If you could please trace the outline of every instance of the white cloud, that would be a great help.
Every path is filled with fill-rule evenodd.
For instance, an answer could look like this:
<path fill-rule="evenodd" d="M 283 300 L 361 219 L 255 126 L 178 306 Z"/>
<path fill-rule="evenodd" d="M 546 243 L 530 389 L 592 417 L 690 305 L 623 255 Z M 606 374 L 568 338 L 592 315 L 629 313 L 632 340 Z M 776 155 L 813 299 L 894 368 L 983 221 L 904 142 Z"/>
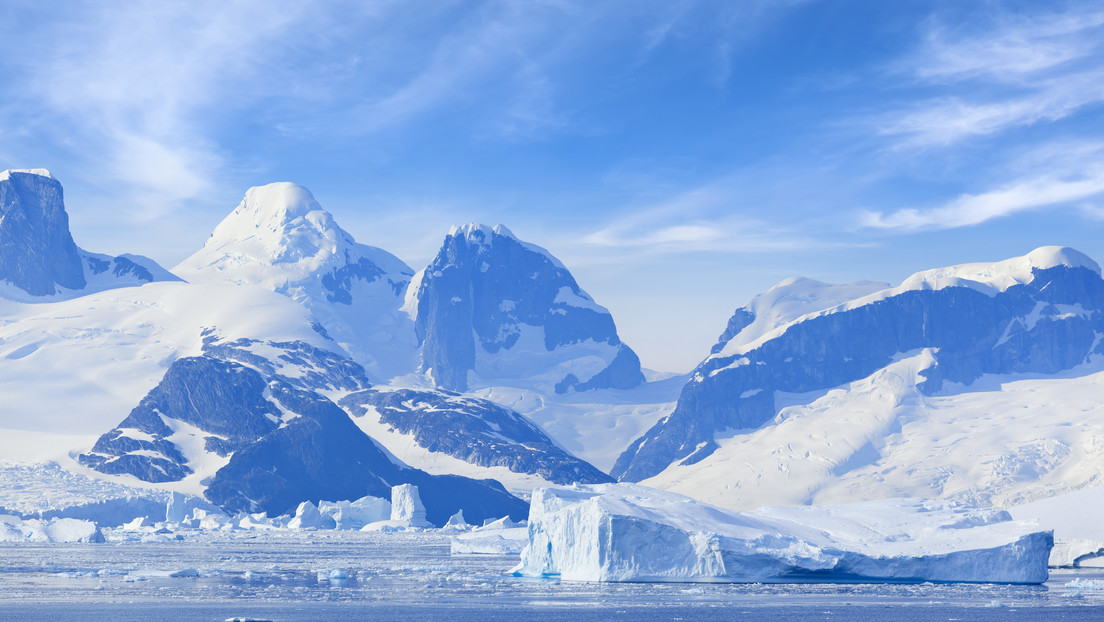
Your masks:
<path fill-rule="evenodd" d="M 859 218 L 862 226 L 879 229 L 908 231 L 946 229 L 970 226 L 1024 212 L 1061 207 L 1071 207 L 1087 212 L 1093 211 L 1091 201 L 1104 197 L 1104 144 L 1093 146 L 1071 147 L 1071 153 L 1042 164 L 1038 168 L 1055 172 L 1024 175 L 1013 181 L 980 193 L 961 195 L 939 206 L 928 208 L 907 208 L 889 212 L 866 212 Z M 1038 163 L 1038 154 L 1031 154 L 1023 160 Z M 1049 146 L 1039 151 L 1053 153 L 1053 147 Z"/>
<path fill-rule="evenodd" d="M 740 183 L 733 176 L 687 190 L 654 204 L 623 209 L 599 229 L 582 237 L 566 237 L 556 242 L 557 248 L 564 248 L 582 263 L 622 262 L 628 255 L 657 255 L 706 252 L 735 253 L 754 253 L 830 247 L 835 243 L 803 233 L 798 227 L 775 224 L 762 219 L 745 216 L 749 212 L 762 211 L 759 206 L 747 205 L 739 190 Z"/>
<path fill-rule="evenodd" d="M 1093 54 L 1100 46 L 1098 28 L 1104 24 L 1104 11 L 1089 10 L 1018 18 L 1003 18 L 991 30 L 976 32 L 964 28 L 952 29 L 944 24 L 934 23 L 926 30 L 924 46 L 901 67 L 921 79 L 931 81 L 973 78 L 978 77 L 1013 82 L 1042 71 L 1048 71 L 1070 62 Z"/>
<path fill-rule="evenodd" d="M 925 88 L 950 92 L 926 97 L 893 112 L 876 117 L 875 124 L 879 134 L 901 137 L 903 147 L 947 146 L 972 137 L 996 135 L 1012 129 L 1065 119 L 1092 105 L 1104 102 L 1104 73 L 1099 69 L 1104 38 L 1104 12 L 1093 9 L 1012 17 L 1003 14 L 993 15 L 991 23 L 979 29 L 971 25 L 952 28 L 940 23 L 930 24 L 918 51 L 893 67 L 894 73 L 905 73 Z"/>
<path fill-rule="evenodd" d="M 283 46 L 305 35 L 294 30 L 315 8 L 306 3 L 200 1 L 187 3 L 137 2 L 123 9 L 110 3 L 71 3 L 64 12 L 51 14 L 48 19 L 26 18 L 24 31 L 12 31 L 0 48 L 10 73 L 16 76 L 3 91 L 9 101 L 17 101 L 22 109 L 33 110 L 29 130 L 66 147 L 85 174 L 102 182 L 113 180 L 124 184 L 131 196 L 122 200 L 136 203 L 125 208 L 138 218 L 155 218 L 188 200 L 209 193 L 225 154 L 210 137 L 209 124 L 219 111 L 244 106 L 266 94 L 258 85 L 258 74 Z M 44 41 L 35 54 L 15 54 L 9 47 Z"/>
<path fill-rule="evenodd" d="M 1087 106 L 1104 101 L 1104 88 L 1100 87 L 1104 72 L 1086 72 L 1043 83 L 1034 92 L 1021 96 L 985 102 L 967 101 L 958 96 L 923 101 L 906 111 L 899 111 L 883 117 L 879 130 L 881 134 L 904 136 L 906 146 L 948 145 L 972 137 L 998 134 L 1007 130 L 1043 122 L 1053 122 L 1070 116 Z"/>

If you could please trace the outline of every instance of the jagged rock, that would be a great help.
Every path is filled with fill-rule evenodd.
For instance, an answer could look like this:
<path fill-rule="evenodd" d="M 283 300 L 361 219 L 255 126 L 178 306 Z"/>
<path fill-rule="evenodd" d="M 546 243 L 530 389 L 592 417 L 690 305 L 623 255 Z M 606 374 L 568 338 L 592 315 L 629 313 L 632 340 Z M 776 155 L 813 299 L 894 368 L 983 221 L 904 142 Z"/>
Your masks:
<path fill-rule="evenodd" d="M 566 267 L 545 250 L 519 240 L 504 226 L 469 225 L 451 229 L 434 261 L 411 282 L 407 306 L 415 312 L 417 337 L 423 345 L 422 366 L 441 389 L 467 391 L 471 375 L 481 384 L 524 381 L 562 392 L 601 388 L 630 388 L 644 382 L 637 355 L 619 340 L 611 315 L 579 287 Z"/>

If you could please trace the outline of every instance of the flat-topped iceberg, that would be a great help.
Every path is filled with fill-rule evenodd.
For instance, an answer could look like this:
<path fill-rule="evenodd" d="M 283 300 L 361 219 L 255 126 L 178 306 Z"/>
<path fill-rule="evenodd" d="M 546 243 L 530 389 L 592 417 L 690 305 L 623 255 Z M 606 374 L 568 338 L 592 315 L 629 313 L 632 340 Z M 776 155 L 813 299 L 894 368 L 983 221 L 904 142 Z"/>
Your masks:
<path fill-rule="evenodd" d="M 1005 511 L 974 508 L 943 500 L 891 499 L 833 506 L 777 507 L 741 512 L 711 506 L 680 495 L 628 483 L 535 489 L 530 507 L 528 542 L 515 573 L 526 576 L 558 576 L 564 580 L 605 581 L 800 582 L 805 581 L 1042 583 L 1048 578 L 1047 561 L 1054 537 L 1033 523 L 1013 521 Z"/>

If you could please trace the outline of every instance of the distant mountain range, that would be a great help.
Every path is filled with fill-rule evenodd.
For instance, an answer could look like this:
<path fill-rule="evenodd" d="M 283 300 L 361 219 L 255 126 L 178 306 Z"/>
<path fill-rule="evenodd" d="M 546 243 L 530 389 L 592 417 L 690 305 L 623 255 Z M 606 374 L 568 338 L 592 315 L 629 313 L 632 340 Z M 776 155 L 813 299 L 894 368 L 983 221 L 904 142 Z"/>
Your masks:
<path fill-rule="evenodd" d="M 867 282 L 838 286 L 802 279 L 786 280 L 737 311 L 711 354 L 692 373 L 673 412 L 627 448 L 612 471 L 618 478 L 673 489 L 733 507 L 891 496 L 957 496 L 976 502 L 1018 502 L 1099 483 L 1104 451 L 1096 439 L 1104 429 L 1104 411 L 1090 397 L 1104 378 L 1104 283 L 1097 263 L 1071 248 L 1041 247 L 1028 255 L 994 263 L 960 265 L 916 273 L 897 287 Z"/>
<path fill-rule="evenodd" d="M 90 475 L 198 495 L 229 511 L 287 512 L 301 502 L 386 495 L 393 484 L 419 485 L 430 522 L 441 524 L 461 508 L 469 521 L 526 514 L 521 496 L 540 485 L 637 481 L 734 508 L 895 496 L 940 496 L 994 504 L 1016 503 L 1102 483 L 1104 411 L 1095 397 L 1104 381 L 1104 284 L 1097 263 L 1069 247 L 1043 247 L 1017 259 L 924 271 L 895 286 L 871 282 L 836 285 L 790 278 L 736 311 L 703 362 L 689 376 L 648 384 L 634 350 L 620 340 L 613 318 L 549 251 L 520 240 L 503 226 L 466 225 L 450 229 L 433 261 L 419 272 L 384 250 L 357 243 L 303 187 L 284 182 L 251 189 L 200 250 L 170 271 L 143 257 L 97 255 L 78 248 L 70 233 L 60 184 L 44 170 L 0 172 L 0 391 L 7 408 L 0 418 L 0 449 L 22 459 L 52 460 Z"/>

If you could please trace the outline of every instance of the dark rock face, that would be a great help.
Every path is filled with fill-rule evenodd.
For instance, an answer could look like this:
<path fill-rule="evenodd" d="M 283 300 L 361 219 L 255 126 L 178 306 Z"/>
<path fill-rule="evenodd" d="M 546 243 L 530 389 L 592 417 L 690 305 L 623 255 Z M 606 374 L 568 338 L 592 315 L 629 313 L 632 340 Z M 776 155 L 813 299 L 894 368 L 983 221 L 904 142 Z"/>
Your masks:
<path fill-rule="evenodd" d="M 10 172 L 6 179 L 0 179 L 0 279 L 7 281 L 34 296 L 54 295 L 57 286 L 73 289 L 82 289 L 86 283 L 79 251 L 70 234 L 67 215 L 63 205 L 63 191 L 60 183 L 50 177 L 28 173 Z"/>
<path fill-rule="evenodd" d="M 282 412 L 262 397 L 268 383 L 256 371 L 242 365 L 206 357 L 189 357 L 174 362 L 162 380 L 116 428 L 100 437 L 90 453 L 79 456 L 80 463 L 105 473 L 133 475 L 145 481 L 156 482 L 178 481 L 193 472 L 177 447 L 169 438 L 174 433 L 165 420 L 181 422 L 203 430 L 206 450 L 225 456 L 246 446 L 277 427 Z"/>
<path fill-rule="evenodd" d="M 354 499 L 367 495 L 389 498 L 391 486 L 409 482 L 420 486 L 429 521 L 442 525 L 459 509 L 475 521 L 509 515 L 517 521 L 525 517 L 529 508 L 496 482 L 456 477 L 436 477 L 396 462 L 359 429 L 344 411 L 314 389 L 359 390 L 369 387 L 361 368 L 345 358 L 303 343 L 262 342 L 244 339 L 221 343 L 212 332 L 205 335 L 204 355 L 176 360 L 163 378 L 121 424 L 101 437 L 90 452 L 77 457 L 81 463 L 106 474 L 129 474 L 148 482 L 179 481 L 195 472 L 175 440 L 174 433 L 202 435 L 203 451 L 230 459 L 207 483 L 206 497 L 226 511 L 268 512 L 271 516 L 289 512 L 303 501 Z M 279 351 L 273 359 L 254 352 L 258 345 Z"/>
<path fill-rule="evenodd" d="M 460 477 L 437 477 L 395 463 L 352 423 L 347 414 L 330 401 L 315 394 L 284 386 L 275 386 L 272 394 L 284 407 L 301 415 L 235 454 L 227 465 L 217 472 L 206 493 L 209 499 L 227 511 L 265 512 L 275 515 L 291 511 L 304 499 L 353 499 L 368 495 L 389 498 L 392 485 L 411 483 L 419 486 L 429 522 L 442 526 L 457 510 L 482 520 L 507 514 L 522 517 L 528 512 L 524 502 L 508 494 L 497 482 L 472 480 Z"/>
<path fill-rule="evenodd" d="M 755 317 L 754 313 L 744 308 L 739 308 L 729 320 L 725 330 L 719 338 L 718 343 L 713 346 L 711 353 L 715 354 L 721 351 L 728 342 L 754 321 Z"/>
<path fill-rule="evenodd" d="M 366 258 L 361 257 L 354 263 L 346 250 L 345 256 L 346 263 L 321 276 L 321 283 L 325 291 L 328 301 L 347 305 L 351 305 L 353 301 L 351 290 L 353 280 L 357 279 L 370 282 L 386 275 L 384 271 Z M 398 295 L 410 281 L 406 280 L 398 282 L 388 279 L 393 291 Z"/>
<path fill-rule="evenodd" d="M 616 354 L 615 369 L 604 375 L 564 384 L 563 388 L 629 388 L 644 382 L 636 355 L 619 341 L 612 317 L 581 290 L 567 269 L 542 250 L 519 241 L 505 229 L 470 225 L 449 234 L 437 256 L 424 272 L 417 291 L 418 309 L 415 326 L 418 339 L 423 345 L 423 362 L 440 388 L 461 391 L 468 389 L 468 373 L 475 369 L 478 350 L 493 355 L 516 346 L 526 326 L 543 328 L 543 346 L 547 352 L 588 340 L 613 346 Z"/>
<path fill-rule="evenodd" d="M 418 445 L 430 451 L 443 453 L 480 466 L 504 466 L 517 473 L 534 473 L 556 484 L 612 482 L 611 478 L 591 465 L 558 448 L 542 430 L 522 415 L 487 400 L 465 397 L 453 393 L 401 389 L 390 391 L 369 390 L 351 394 L 340 400 L 340 405 L 355 416 L 375 416 L 366 408 L 371 405 L 379 414 L 380 421 L 401 433 L 412 435 Z"/>
<path fill-rule="evenodd" d="M 620 456 L 612 472 L 620 480 L 637 481 L 651 477 L 677 461 L 700 461 L 715 449 L 716 432 L 760 427 L 777 415 L 773 392 L 803 392 L 827 389 L 860 379 L 889 364 L 896 355 L 923 348 L 937 348 L 936 365 L 925 372 L 919 390 L 927 394 L 938 392 L 946 381 L 968 385 L 984 374 L 1055 373 L 1081 364 L 1091 353 L 1104 353 L 1104 343 L 1097 340 L 1104 331 L 1104 282 L 1098 273 L 1083 267 L 1034 268 L 1032 280 L 992 295 L 962 286 L 908 291 L 854 308 L 821 315 L 790 325 L 784 333 L 739 356 L 713 356 L 702 363 L 684 388 L 674 412 L 638 439 Z M 734 316 L 725 335 L 738 328 L 751 320 Z"/>

